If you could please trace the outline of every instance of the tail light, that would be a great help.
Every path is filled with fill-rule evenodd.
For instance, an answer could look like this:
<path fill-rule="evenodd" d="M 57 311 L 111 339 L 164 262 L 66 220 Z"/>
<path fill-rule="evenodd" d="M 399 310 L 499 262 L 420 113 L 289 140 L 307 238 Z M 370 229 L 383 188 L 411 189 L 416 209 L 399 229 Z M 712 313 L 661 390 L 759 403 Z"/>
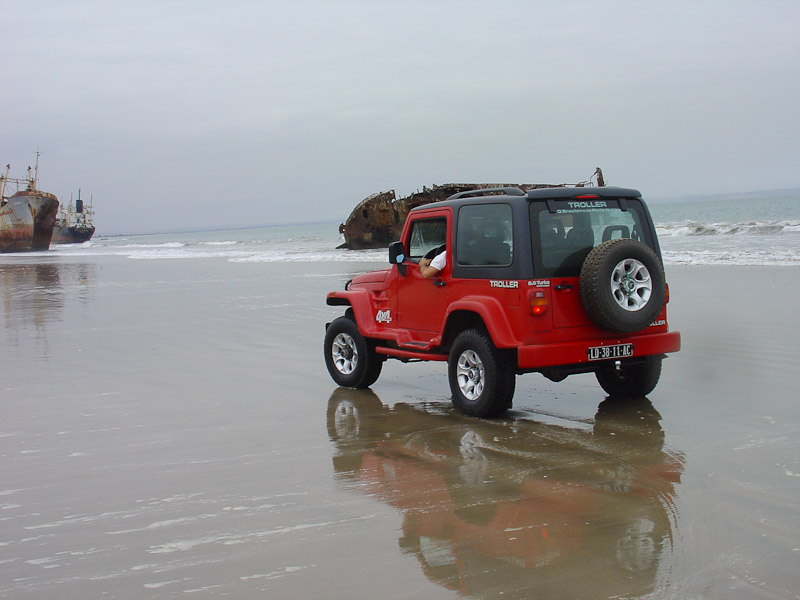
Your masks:
<path fill-rule="evenodd" d="M 668 303 L 670 298 L 669 285 L 668 283 L 665 283 L 665 299 L 664 303 L 666 304 Z"/>
<path fill-rule="evenodd" d="M 529 304 L 532 315 L 537 316 L 544 315 L 549 310 L 549 299 L 544 291 L 531 291 L 529 294 Z"/>

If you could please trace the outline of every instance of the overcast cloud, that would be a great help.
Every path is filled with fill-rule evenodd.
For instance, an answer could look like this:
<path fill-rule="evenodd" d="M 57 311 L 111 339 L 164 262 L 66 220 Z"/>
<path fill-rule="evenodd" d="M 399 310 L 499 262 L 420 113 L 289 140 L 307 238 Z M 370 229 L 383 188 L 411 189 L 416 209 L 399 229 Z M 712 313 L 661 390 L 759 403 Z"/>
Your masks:
<path fill-rule="evenodd" d="M 40 186 L 66 200 L 80 188 L 94 199 L 99 235 L 345 219 L 356 202 L 371 193 L 392 188 L 403 195 L 435 182 L 572 182 L 586 179 L 600 165 L 609 184 L 635 187 L 654 197 L 800 187 L 800 3 L 795 0 L 633 2 L 441 1 L 214 1 L 140 0 L 134 1 L 3 1 L 0 43 L 0 158 L 20 178 L 40 148 Z"/>

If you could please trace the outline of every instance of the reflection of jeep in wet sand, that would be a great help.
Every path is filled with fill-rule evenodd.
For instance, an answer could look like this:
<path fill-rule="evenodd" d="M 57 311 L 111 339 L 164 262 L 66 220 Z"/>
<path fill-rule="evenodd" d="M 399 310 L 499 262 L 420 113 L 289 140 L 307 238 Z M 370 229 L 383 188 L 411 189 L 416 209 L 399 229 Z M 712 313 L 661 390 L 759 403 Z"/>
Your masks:
<path fill-rule="evenodd" d="M 390 269 L 357 276 L 340 291 L 328 293 L 327 304 L 348 307 L 346 314 L 327 325 L 324 347 L 326 364 L 332 377 L 341 386 L 365 388 L 377 381 L 385 359 L 447 361 L 453 403 L 466 414 L 483 417 L 499 416 L 511 406 L 516 374 L 538 372 L 557 382 L 572 374 L 593 372 L 603 389 L 614 395 L 643 396 L 652 391 L 659 380 L 663 355 L 680 349 L 680 333 L 669 331 L 665 309 L 669 296 L 654 225 L 638 190 L 609 187 L 532 189 L 502 188 L 459 193 L 446 200 L 411 210 L 400 241 L 389 245 Z M 422 277 L 419 261 L 445 251 L 446 266 L 433 278 Z"/>
<path fill-rule="evenodd" d="M 507 422 L 466 420 L 446 405 L 397 404 L 387 408 L 371 390 L 336 389 L 328 404 L 328 432 L 337 449 L 332 461 L 338 481 L 346 488 L 360 491 L 397 509 L 402 515 L 401 551 L 417 558 L 426 576 L 436 583 L 472 598 L 640 598 L 654 591 L 658 566 L 671 560 L 675 490 L 683 471 L 683 455 L 665 448 L 660 416 L 647 399 L 609 398 L 602 402 L 590 427 L 583 419 L 570 428 L 567 417 L 559 417 L 559 426 L 522 418 Z"/>

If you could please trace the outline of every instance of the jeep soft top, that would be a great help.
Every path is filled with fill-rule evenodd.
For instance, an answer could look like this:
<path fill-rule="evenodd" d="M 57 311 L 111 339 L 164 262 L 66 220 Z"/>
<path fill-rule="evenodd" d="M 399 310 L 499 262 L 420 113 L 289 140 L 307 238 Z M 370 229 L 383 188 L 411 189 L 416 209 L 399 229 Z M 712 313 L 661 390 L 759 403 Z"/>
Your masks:
<path fill-rule="evenodd" d="M 348 307 L 344 316 L 328 324 L 324 344 L 326 364 L 333 379 L 342 386 L 367 387 L 376 382 L 385 359 L 447 361 L 453 401 L 466 414 L 496 417 L 511 407 L 516 374 L 539 372 L 556 382 L 576 373 L 594 372 L 601 386 L 610 394 L 639 396 L 651 393 L 659 379 L 663 355 L 680 349 L 680 333 L 669 331 L 666 316 L 668 293 L 655 227 L 639 191 L 614 187 L 556 187 L 543 189 L 494 188 L 462 192 L 440 202 L 416 208 L 409 213 L 400 240 L 389 245 L 389 269 L 361 275 L 348 282 L 344 290 L 328 293 L 327 304 Z M 430 280 L 421 275 L 419 261 L 442 251 L 446 252 L 446 266 Z"/>

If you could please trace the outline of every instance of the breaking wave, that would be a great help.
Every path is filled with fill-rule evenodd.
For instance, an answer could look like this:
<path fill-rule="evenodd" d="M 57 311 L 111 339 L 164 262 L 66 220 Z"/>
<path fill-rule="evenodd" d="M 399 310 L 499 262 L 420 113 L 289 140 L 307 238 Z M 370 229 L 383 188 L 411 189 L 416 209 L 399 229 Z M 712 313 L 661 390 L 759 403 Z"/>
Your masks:
<path fill-rule="evenodd" d="M 76 257 L 103 256 L 121 256 L 135 260 L 169 260 L 218 259 L 236 263 L 317 262 L 385 262 L 387 258 L 387 250 L 364 250 L 352 251 L 335 248 L 341 242 L 334 239 L 294 241 L 286 239 L 277 242 L 258 240 L 232 241 L 173 242 L 161 243 L 118 243 L 112 238 L 100 238 L 84 244 L 52 246 L 46 253 L 26 253 L 25 255 L 39 254 L 51 256 Z"/>
<path fill-rule="evenodd" d="M 153 244 L 139 243 L 121 244 L 116 246 L 117 248 L 128 249 L 136 249 L 143 248 L 147 249 L 154 248 L 181 248 L 187 244 L 184 242 L 179 242 L 168 242 Z M 91 247 L 95 244 L 91 242 L 87 242 L 83 247 Z M 54 250 L 59 246 L 53 246 Z"/>
<path fill-rule="evenodd" d="M 665 264 L 760 266 L 800 266 L 800 220 L 790 219 L 770 221 L 704 222 L 690 220 L 657 224 L 656 228 Z"/>
<path fill-rule="evenodd" d="M 758 235 L 791 234 L 800 233 L 800 221 L 791 221 L 761 222 L 757 221 L 728 223 L 704 223 L 690 220 L 690 221 L 657 224 L 656 228 L 659 237 L 674 236 L 703 236 L 726 235 Z"/>
<path fill-rule="evenodd" d="M 663 261 L 667 265 L 721 265 L 744 266 L 800 266 L 800 253 L 793 251 L 771 251 L 751 252 L 716 250 L 662 250 Z"/>

